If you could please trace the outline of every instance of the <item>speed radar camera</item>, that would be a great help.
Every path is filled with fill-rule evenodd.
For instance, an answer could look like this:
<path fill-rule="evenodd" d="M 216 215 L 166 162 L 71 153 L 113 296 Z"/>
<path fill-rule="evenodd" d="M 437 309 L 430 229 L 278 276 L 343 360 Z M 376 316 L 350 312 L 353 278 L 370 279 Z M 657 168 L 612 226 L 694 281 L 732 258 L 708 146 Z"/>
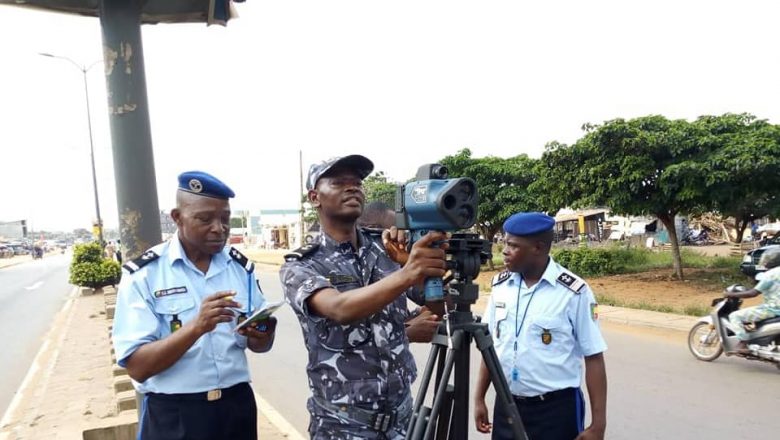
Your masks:
<path fill-rule="evenodd" d="M 430 231 L 451 232 L 470 228 L 475 224 L 477 216 L 478 193 L 475 181 L 466 177 L 449 179 L 447 167 L 439 164 L 425 164 L 418 169 L 415 180 L 398 187 L 396 195 L 396 227 L 410 231 L 412 244 Z M 443 299 L 443 282 L 441 278 L 430 278 L 425 280 L 425 300 L 432 301 Z"/>

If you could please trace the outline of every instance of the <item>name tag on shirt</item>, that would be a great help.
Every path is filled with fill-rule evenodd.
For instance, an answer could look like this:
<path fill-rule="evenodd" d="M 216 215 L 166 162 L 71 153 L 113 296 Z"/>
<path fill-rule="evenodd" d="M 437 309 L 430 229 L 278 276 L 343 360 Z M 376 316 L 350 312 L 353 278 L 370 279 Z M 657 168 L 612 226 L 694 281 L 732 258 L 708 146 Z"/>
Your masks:
<path fill-rule="evenodd" d="M 155 291 L 154 294 L 155 298 L 160 298 L 173 295 L 187 293 L 187 290 L 186 286 L 177 287 L 166 289 Z"/>

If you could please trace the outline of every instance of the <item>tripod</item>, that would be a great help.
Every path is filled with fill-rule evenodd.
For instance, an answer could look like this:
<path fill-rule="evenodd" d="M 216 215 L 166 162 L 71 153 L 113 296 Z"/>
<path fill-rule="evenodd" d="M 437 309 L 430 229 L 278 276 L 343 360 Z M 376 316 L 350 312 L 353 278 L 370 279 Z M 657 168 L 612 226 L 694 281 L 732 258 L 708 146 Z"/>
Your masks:
<path fill-rule="evenodd" d="M 496 404 L 506 408 L 515 439 L 523 440 L 527 438 L 520 416 L 499 363 L 487 325 L 476 321 L 471 311 L 471 306 L 478 298 L 479 286 L 472 282 L 479 273 L 481 265 L 491 257 L 491 243 L 478 238 L 477 234 L 454 234 L 450 240 L 448 252 L 452 257 L 449 261 L 453 274 L 444 281 L 450 286 L 450 295 L 455 305 L 455 311 L 450 313 L 447 322 L 440 324 L 438 333 L 434 338 L 407 430 L 407 440 L 431 440 L 435 435 L 438 440 L 450 439 L 463 440 L 468 439 L 469 410 L 470 344 L 475 341 L 489 372 L 497 397 Z M 432 408 L 423 406 L 433 373 L 437 369 Z M 448 383 L 454 371 L 453 385 Z"/>

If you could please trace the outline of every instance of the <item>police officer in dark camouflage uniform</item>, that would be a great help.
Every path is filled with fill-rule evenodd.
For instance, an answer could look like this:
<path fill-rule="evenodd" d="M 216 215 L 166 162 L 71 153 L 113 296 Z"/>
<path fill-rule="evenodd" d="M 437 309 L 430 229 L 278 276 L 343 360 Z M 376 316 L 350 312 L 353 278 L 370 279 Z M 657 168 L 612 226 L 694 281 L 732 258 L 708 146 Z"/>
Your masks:
<path fill-rule="evenodd" d="M 403 437 L 412 407 L 410 387 L 416 376 L 416 368 L 404 330 L 404 323 L 409 316 L 406 293 L 426 278 L 443 276 L 445 272 L 445 251 L 439 247 L 430 247 L 434 242 L 446 239 L 443 233 L 432 233 L 415 243 L 402 270 L 387 254 L 382 240 L 398 245 L 403 239 L 396 230 L 384 231 L 382 238 L 355 227 L 365 202 L 361 182 L 373 169 L 373 163 L 363 156 L 353 155 L 328 160 L 312 166 L 307 178 L 308 198 L 317 211 L 321 226 L 321 235 L 315 242 L 287 256 L 280 274 L 286 297 L 299 319 L 309 356 L 307 371 L 312 395 L 306 404 L 311 416 L 309 431 L 312 439 L 398 439 Z"/>

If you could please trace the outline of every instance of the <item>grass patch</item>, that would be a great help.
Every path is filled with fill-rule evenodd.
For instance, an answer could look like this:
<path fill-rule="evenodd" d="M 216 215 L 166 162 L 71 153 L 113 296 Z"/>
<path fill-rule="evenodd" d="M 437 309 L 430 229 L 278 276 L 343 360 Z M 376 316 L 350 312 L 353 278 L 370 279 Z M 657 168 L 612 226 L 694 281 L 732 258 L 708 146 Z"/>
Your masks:
<path fill-rule="evenodd" d="M 671 252 L 661 251 L 654 251 L 643 248 L 631 248 L 618 246 L 595 248 L 554 249 L 552 253 L 555 259 L 566 267 L 582 276 L 598 276 L 618 274 L 645 272 L 660 269 L 673 268 L 673 256 Z M 682 249 L 681 254 L 682 263 L 684 268 L 708 269 L 738 269 L 741 259 L 740 257 L 711 257 L 703 255 L 688 249 Z"/>
<path fill-rule="evenodd" d="M 686 315 L 693 316 L 701 316 L 706 315 L 710 313 L 710 308 L 704 306 L 696 305 L 688 305 L 683 308 L 682 313 Z"/>
<path fill-rule="evenodd" d="M 708 307 L 696 305 L 689 305 L 682 308 L 679 308 L 663 304 L 654 304 L 643 301 L 636 302 L 626 301 L 607 295 L 595 294 L 597 302 L 602 305 L 652 311 L 665 313 L 682 314 L 692 316 L 701 316 L 711 313 Z"/>

